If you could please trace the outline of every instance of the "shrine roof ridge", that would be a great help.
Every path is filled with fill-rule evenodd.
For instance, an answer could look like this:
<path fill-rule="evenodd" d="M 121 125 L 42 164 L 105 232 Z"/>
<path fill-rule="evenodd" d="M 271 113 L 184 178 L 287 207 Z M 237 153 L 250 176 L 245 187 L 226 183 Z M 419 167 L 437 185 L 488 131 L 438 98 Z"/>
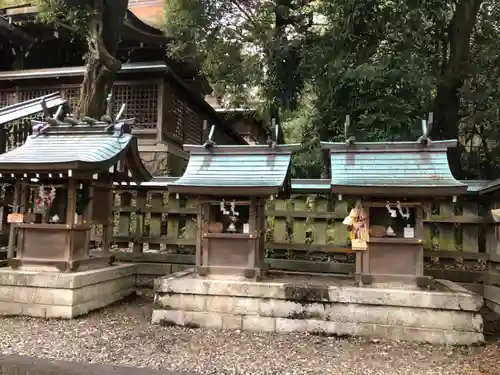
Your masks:
<path fill-rule="evenodd" d="M 241 155 L 244 154 L 248 155 L 257 154 L 269 154 L 288 153 L 290 154 L 302 146 L 299 144 L 276 144 L 273 148 L 266 144 L 250 145 L 215 145 L 211 147 L 207 147 L 204 145 L 198 145 L 187 144 L 183 145 L 184 152 L 185 151 L 191 154 L 212 155 L 226 155 L 237 154 Z"/>
<path fill-rule="evenodd" d="M 32 120 L 31 123 L 33 130 L 33 134 L 29 137 L 37 137 L 41 135 L 45 137 L 50 136 L 92 136 L 97 135 L 116 136 L 120 137 L 124 134 L 131 134 L 131 129 L 136 119 L 131 119 L 121 120 L 115 124 L 103 121 L 97 121 L 92 124 L 83 120 L 75 120 L 71 118 L 69 120 L 73 121 L 75 124 L 68 123 L 66 118 L 56 124 L 45 121 Z M 44 129 L 44 126 L 49 126 L 48 128 Z"/>
<path fill-rule="evenodd" d="M 344 142 L 321 142 L 321 146 L 323 150 L 333 153 L 349 153 L 354 152 L 358 153 L 367 152 L 431 152 L 439 151 L 446 152 L 449 148 L 456 147 L 458 143 L 457 140 L 447 140 L 433 141 L 429 140 L 428 142 L 414 141 L 386 142 L 354 142 L 350 143 Z"/>
<path fill-rule="evenodd" d="M 43 111 L 42 100 L 49 111 L 60 106 L 67 106 L 68 104 L 67 100 L 62 98 L 61 97 L 59 92 L 55 92 L 50 94 L 45 95 L 32 99 L 4 107 L 0 109 L 0 126 L 5 124 L 25 117 L 30 116 Z"/>

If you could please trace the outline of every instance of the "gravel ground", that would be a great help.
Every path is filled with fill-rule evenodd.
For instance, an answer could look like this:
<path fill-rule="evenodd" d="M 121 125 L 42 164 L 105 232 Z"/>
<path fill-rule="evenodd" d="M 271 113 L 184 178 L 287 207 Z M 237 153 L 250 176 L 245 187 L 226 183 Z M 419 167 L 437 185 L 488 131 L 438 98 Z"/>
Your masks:
<path fill-rule="evenodd" d="M 148 302 L 138 299 L 101 310 L 83 318 L 70 321 L 23 318 L 0 318 L 0 353 L 26 355 L 46 358 L 147 367 L 176 371 L 192 371 L 202 374 L 319 374 L 349 375 L 360 374 L 393 375 L 397 374 L 424 375 L 448 374 L 453 375 L 500 375 L 500 320 L 486 325 L 488 341 L 484 346 L 465 348 L 450 348 L 398 342 L 382 342 L 351 338 L 345 339 L 299 334 L 263 334 L 234 331 L 225 331 L 154 326 L 149 323 L 152 305 Z"/>

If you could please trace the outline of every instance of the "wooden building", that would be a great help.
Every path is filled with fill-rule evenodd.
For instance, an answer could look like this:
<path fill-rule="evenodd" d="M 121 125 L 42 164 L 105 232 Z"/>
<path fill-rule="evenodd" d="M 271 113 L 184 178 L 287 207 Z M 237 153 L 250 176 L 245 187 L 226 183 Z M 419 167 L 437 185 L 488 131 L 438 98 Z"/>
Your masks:
<path fill-rule="evenodd" d="M 175 61 L 166 56 L 169 40 L 161 31 L 144 23 L 129 11 L 126 17 L 123 38 L 119 47 L 118 56 L 123 64 L 116 81 L 113 93 L 115 104 L 126 103 L 125 117 L 136 117 L 134 133 L 138 136 L 141 158 L 152 175 L 181 175 L 189 157 L 182 149 L 182 143 L 201 144 L 210 125 L 216 125 L 214 140 L 220 144 L 247 144 L 244 138 L 226 123 L 203 98 L 212 91 L 206 79 L 198 75 L 195 67 L 188 63 Z M 84 70 L 85 43 L 65 25 L 48 25 L 36 21 L 37 7 L 24 6 L 0 10 L 0 108 L 58 91 L 74 109 L 76 105 Z"/>
<path fill-rule="evenodd" d="M 232 129 L 242 136 L 250 144 L 265 144 L 269 136 L 269 130 L 255 109 L 237 108 L 215 108 L 218 115 L 226 121 Z"/>

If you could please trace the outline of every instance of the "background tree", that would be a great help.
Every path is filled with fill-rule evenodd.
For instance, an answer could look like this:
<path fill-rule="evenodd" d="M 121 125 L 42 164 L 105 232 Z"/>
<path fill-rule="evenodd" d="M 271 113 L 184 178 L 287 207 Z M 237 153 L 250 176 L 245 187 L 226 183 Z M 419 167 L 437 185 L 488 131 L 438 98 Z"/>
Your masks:
<path fill-rule="evenodd" d="M 323 1 L 317 9 L 325 21 L 324 26 L 313 38 L 307 51 L 309 78 L 315 90 L 314 111 L 308 122 L 314 131 L 305 128 L 304 140 L 310 140 L 315 133 L 323 140 L 341 139 L 345 115 L 350 113 L 357 139 L 369 140 L 414 140 L 420 131 L 420 122 L 431 110 L 434 114 L 433 139 L 460 138 L 461 146 L 448 155 L 452 170 L 457 178 L 485 175 L 483 167 L 480 174 L 476 166 L 485 164 L 485 155 L 491 156 L 486 164 L 492 164 L 491 144 L 473 152 L 470 147 L 463 148 L 465 140 L 471 138 L 470 129 L 480 129 L 478 115 L 470 124 L 471 116 L 465 122 L 464 109 L 475 111 L 476 104 L 468 103 L 464 95 L 464 85 L 476 80 L 475 75 L 488 76 L 498 55 L 494 33 L 498 28 L 498 1 L 476 1 L 464 0 L 438 2 L 425 0 L 419 2 L 409 1 L 395 2 L 376 0 L 361 2 L 350 0 Z M 482 28 L 488 28 L 491 38 L 484 40 Z M 489 176 L 499 172 L 494 172 L 490 169 Z M 481 40 L 482 48 L 476 48 Z M 494 92 L 491 86 L 488 96 Z M 491 129 L 491 122 L 486 128 Z"/>
<path fill-rule="evenodd" d="M 295 175 L 305 177 L 320 177 L 321 156 L 318 149 L 319 140 L 342 140 L 345 115 L 350 115 L 354 135 L 360 140 L 415 140 L 420 133 L 420 122 L 430 112 L 434 113 L 433 139 L 458 138 L 461 146 L 448 156 L 456 178 L 496 178 L 500 173 L 500 147 L 495 140 L 500 136 L 498 96 L 499 78 L 500 0 L 395 1 L 381 0 L 318 0 L 314 1 L 264 0 L 168 0 L 166 15 L 166 31 L 181 38 L 176 52 L 194 57 L 215 85 L 217 95 L 231 98 L 232 104 L 243 105 L 254 91 L 267 102 L 273 114 L 280 108 L 289 141 L 302 141 L 305 151 L 295 156 Z"/>
<path fill-rule="evenodd" d="M 86 67 L 77 110 L 77 115 L 81 116 L 85 115 L 98 118 L 105 113 L 106 99 L 111 90 L 116 74 L 121 69 L 121 62 L 115 57 L 122 33 L 126 13 L 128 6 L 128 0 L 38 0 L 42 19 L 49 22 L 59 21 L 66 23 L 87 40 L 88 49 L 86 57 Z"/>
<path fill-rule="evenodd" d="M 265 100 L 269 116 L 278 118 L 280 109 L 294 108 L 297 104 L 303 83 L 300 67 L 304 41 L 311 23 L 313 11 L 309 0 L 170 0 L 166 2 L 165 29 L 167 34 L 175 37 L 177 41 L 169 51 L 175 58 L 191 58 L 198 62 L 200 68 L 213 82 L 216 96 L 223 97 L 232 105 L 244 105 L 255 95 Z"/>

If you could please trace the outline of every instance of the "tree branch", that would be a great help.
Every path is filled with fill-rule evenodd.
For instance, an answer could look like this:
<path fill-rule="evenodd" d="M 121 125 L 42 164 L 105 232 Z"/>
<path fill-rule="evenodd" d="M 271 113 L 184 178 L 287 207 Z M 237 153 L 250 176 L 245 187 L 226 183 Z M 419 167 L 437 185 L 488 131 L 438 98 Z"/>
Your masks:
<path fill-rule="evenodd" d="M 255 21 L 255 15 L 251 14 L 251 12 L 244 7 L 238 0 L 231 0 L 231 3 L 238 8 L 247 19 L 254 27 L 257 27 L 257 25 Z"/>

